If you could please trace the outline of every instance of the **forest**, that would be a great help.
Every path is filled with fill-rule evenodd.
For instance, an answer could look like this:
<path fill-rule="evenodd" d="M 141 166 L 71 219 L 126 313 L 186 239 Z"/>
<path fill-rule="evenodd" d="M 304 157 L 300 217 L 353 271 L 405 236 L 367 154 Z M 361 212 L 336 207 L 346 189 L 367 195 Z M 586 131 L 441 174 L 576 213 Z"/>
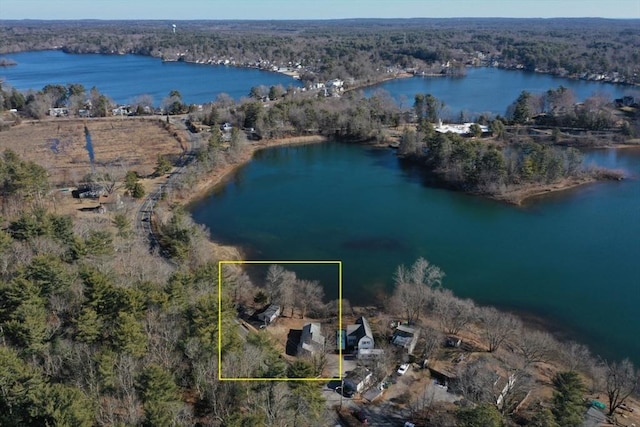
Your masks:
<path fill-rule="evenodd" d="M 0 21 L 0 54 L 22 51 L 60 48 L 71 53 L 138 54 L 174 60 L 213 62 L 269 69 L 287 67 L 299 69 L 303 82 L 325 81 L 334 78 L 376 81 L 392 70 L 407 70 L 412 72 L 445 73 L 463 71 L 466 65 L 515 68 L 564 76 L 632 84 L 640 82 L 640 56 L 634 47 L 640 45 L 640 32 L 637 20 L 575 19 L 445 19 L 298 21 L 180 21 L 174 34 L 170 21 L 92 21 L 68 23 L 63 21 Z"/>
<path fill-rule="evenodd" d="M 321 425 L 337 413 L 325 403 L 321 383 L 218 381 L 218 351 L 229 375 L 277 378 L 302 378 L 317 375 L 324 360 L 285 361 L 264 333 L 241 334 L 237 321 L 240 306 L 258 306 L 277 298 L 300 317 L 336 317 L 336 301 L 325 301 L 317 283 L 306 282 L 285 271 L 273 271 L 265 287 L 257 286 L 240 267 L 219 271 L 218 256 L 211 249 L 207 231 L 192 221 L 176 195 L 215 173 L 250 158 L 254 142 L 294 136 L 317 135 L 348 142 L 398 143 L 399 156 L 464 191 L 493 194 L 518 186 L 546 183 L 600 172 L 585 169 L 576 146 L 625 141 L 638 134 L 638 109 L 620 110 L 597 95 L 578 105 L 570 91 L 560 87 L 538 96 L 523 91 L 503 117 L 475 117 L 472 135 L 439 134 L 435 129 L 442 103 L 429 94 L 417 94 L 412 105 L 400 106 L 381 90 L 368 97 L 354 90 L 332 98 L 281 87 L 255 87 L 238 103 L 224 95 L 201 109 L 184 103 L 178 90 L 169 92 L 159 112 L 167 116 L 147 119 L 183 141 L 170 119 L 179 114 L 202 142 L 170 192 L 161 194 L 150 225 L 159 247 L 151 250 L 135 216 L 146 195 L 134 169 L 119 177 L 101 176 L 124 196 L 123 210 L 93 215 L 62 214 L 46 168 L 7 150 L 0 157 L 0 425 L 133 425 L 266 426 Z M 232 59 L 240 66 L 302 66 L 301 78 L 307 82 L 350 77 L 365 81 L 378 78 L 390 67 L 441 72 L 444 61 L 457 66 L 494 64 L 575 76 L 606 73 L 627 83 L 638 81 L 640 34 L 636 21 L 581 20 L 433 20 L 428 19 L 289 22 L 183 22 L 174 35 L 168 22 L 32 22 L 0 21 L 0 53 L 62 46 L 68 52 L 135 53 L 175 60 Z M 629 360 L 605 361 L 577 342 L 560 342 L 549 333 L 529 327 L 514 315 L 458 298 L 446 289 L 446 273 L 423 258 L 395 270 L 393 291 L 375 311 L 424 329 L 411 363 L 417 366 L 426 359 L 441 361 L 460 357 L 452 390 L 470 404 L 444 407 L 426 395 L 401 395 L 396 402 L 420 425 L 461 426 L 580 426 L 587 397 L 600 396 L 609 415 L 617 418 L 638 391 L 639 372 Z M 82 111 L 98 120 L 109 115 L 113 103 L 98 88 L 52 85 L 27 93 L 0 86 L 0 108 L 16 127 L 24 120 L 43 119 L 52 107 L 68 107 L 73 117 Z M 379 382 L 384 380 L 401 359 L 385 344 L 388 356 L 370 366 Z M 503 394 L 495 386 L 495 370 L 512 375 L 516 385 Z M 474 344 L 463 351 L 444 347 L 450 335 L 463 336 Z M 153 108 L 145 98 L 132 105 L 132 115 L 151 116 Z M 390 331 L 382 320 L 373 327 L 377 339 L 387 344 Z M 168 174 L 174 165 L 159 155 L 155 176 Z M 218 279 L 221 272 L 226 285 L 219 305 Z M 541 397 L 521 406 L 529 392 Z M 225 331 L 219 347 L 218 319 Z M 230 132 L 220 130 L 223 123 L 231 124 Z"/>

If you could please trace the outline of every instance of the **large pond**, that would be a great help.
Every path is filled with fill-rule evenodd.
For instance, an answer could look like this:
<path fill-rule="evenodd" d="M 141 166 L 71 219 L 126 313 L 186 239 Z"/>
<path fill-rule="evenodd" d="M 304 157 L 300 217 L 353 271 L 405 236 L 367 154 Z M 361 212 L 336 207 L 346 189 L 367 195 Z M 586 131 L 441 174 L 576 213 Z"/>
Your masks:
<path fill-rule="evenodd" d="M 397 102 L 406 107 L 413 105 L 415 93 L 429 93 L 445 103 L 442 116 L 446 118 L 458 119 L 460 112 L 464 112 L 468 120 L 481 113 L 505 115 L 508 105 L 515 101 L 521 92 L 525 90 L 535 94 L 541 94 L 548 90 L 557 88 L 561 85 L 572 90 L 576 96 L 576 101 L 581 101 L 596 94 L 601 95 L 609 99 L 621 98 L 625 93 L 640 96 L 640 89 L 621 85 L 601 83 L 592 81 L 567 79 L 539 73 L 488 68 L 468 68 L 465 77 L 456 78 L 440 77 L 417 77 L 392 80 L 366 89 L 364 94 L 369 95 L 381 89 L 389 92 Z"/>
<path fill-rule="evenodd" d="M 242 246 L 252 259 L 340 260 L 344 261 L 344 294 L 355 303 L 369 303 L 392 289 L 392 275 L 398 264 L 410 264 L 420 255 L 443 268 L 447 275 L 445 284 L 459 295 L 535 316 L 552 328 L 592 345 L 600 354 L 610 357 L 630 356 L 640 366 L 640 340 L 636 339 L 640 325 L 640 268 L 637 260 L 640 250 L 640 152 L 631 150 L 603 150 L 587 154 L 591 162 L 626 170 L 629 178 L 621 182 L 603 182 L 533 200 L 521 208 L 426 186 L 420 172 L 402 166 L 391 151 L 335 143 L 265 150 L 205 199 L 192 207 L 195 220 L 209 226 L 215 240 Z M 163 62 L 153 58 L 137 56 L 71 55 L 56 50 L 3 55 L 18 62 L 18 66 L 0 68 L 0 79 L 21 90 L 40 89 L 47 84 L 81 83 L 88 88 L 94 86 L 121 104 L 148 93 L 157 105 L 174 89 L 180 90 L 186 103 L 207 103 L 223 92 L 237 99 L 248 94 L 251 86 L 299 83 L 281 74 L 239 68 Z M 485 68 L 468 70 L 466 78 L 414 78 L 392 81 L 364 91 L 369 94 L 382 87 L 406 106 L 412 105 L 415 93 L 431 93 L 446 103 L 450 114 L 488 112 L 501 115 L 523 89 L 537 94 L 562 85 L 575 91 L 579 100 L 600 92 L 613 99 L 634 91 L 624 86 L 563 79 L 541 74 Z M 328 296 L 336 294 L 335 276 L 321 269 L 300 270 L 302 274 L 321 277 Z"/>
<path fill-rule="evenodd" d="M 18 62 L 16 66 L 0 67 L 0 81 L 4 79 L 7 84 L 19 90 L 39 90 L 48 84 L 82 83 L 88 90 L 94 86 L 118 103 L 130 103 L 139 95 L 150 95 L 155 105 L 159 105 L 171 90 L 179 90 L 185 103 L 204 103 L 214 101 L 219 94 L 224 93 L 237 100 L 244 96 L 248 96 L 251 87 L 262 85 L 268 86 L 282 84 L 285 88 L 291 85 L 299 86 L 300 82 L 282 74 L 258 70 L 226 66 L 218 66 L 177 62 L 163 62 L 159 59 L 150 57 L 130 55 L 70 54 L 55 50 L 0 55 Z"/>
<path fill-rule="evenodd" d="M 402 166 L 393 151 L 336 143 L 270 149 L 257 153 L 255 160 L 240 169 L 223 185 L 216 188 L 211 195 L 192 206 L 194 220 L 208 226 L 214 239 L 223 243 L 241 245 L 250 260 L 343 260 L 344 296 L 356 304 L 367 303 L 392 290 L 392 276 L 397 265 L 411 263 L 420 255 L 446 271 L 445 285 L 461 296 L 538 317 L 552 329 L 589 344 L 603 356 L 616 357 L 630 356 L 640 364 L 640 340 L 636 339 L 640 322 L 640 268 L 637 261 L 640 250 L 640 161 L 640 150 L 604 150 L 587 153 L 588 161 L 625 170 L 630 178 L 621 182 L 602 182 L 532 200 L 521 208 L 481 198 L 426 186 L 421 172 Z M 337 296 L 334 272 L 303 270 L 304 275 L 321 277 L 328 296 Z"/>

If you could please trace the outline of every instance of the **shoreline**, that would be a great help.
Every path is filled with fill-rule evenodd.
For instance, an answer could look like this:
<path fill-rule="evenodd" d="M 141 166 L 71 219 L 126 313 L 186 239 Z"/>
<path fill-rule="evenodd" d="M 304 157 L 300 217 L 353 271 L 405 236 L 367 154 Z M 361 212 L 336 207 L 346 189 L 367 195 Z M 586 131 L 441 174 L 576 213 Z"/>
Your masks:
<path fill-rule="evenodd" d="M 501 194 L 487 196 L 488 198 L 517 206 L 522 206 L 531 199 L 545 195 L 569 190 L 600 181 L 600 180 L 591 176 L 578 178 L 565 179 L 560 182 L 549 184 L 540 184 L 512 190 Z"/>
<path fill-rule="evenodd" d="M 226 166 L 207 175 L 194 189 L 187 197 L 183 197 L 177 200 L 181 205 L 186 206 L 204 198 L 218 186 L 222 184 L 239 168 L 252 161 L 256 152 L 273 147 L 304 145 L 331 141 L 331 138 L 320 135 L 283 138 L 252 144 L 237 162 Z M 590 340 L 585 337 L 575 333 L 571 328 L 558 327 L 553 317 L 548 317 L 541 313 L 533 312 L 521 307 L 513 307 L 490 304 L 480 304 L 473 300 L 477 305 L 494 307 L 502 313 L 510 313 L 518 318 L 526 329 L 548 333 L 556 339 L 563 343 L 574 342 L 584 345 L 591 351 L 595 351 Z M 601 180 L 591 175 L 574 179 L 566 179 L 559 183 L 538 185 L 525 189 L 516 190 L 500 197 L 488 196 L 495 200 L 521 206 L 528 200 L 548 194 L 569 190 Z M 222 255 L 224 260 L 246 260 L 242 245 L 225 245 L 214 240 L 210 235 L 208 241 L 216 255 Z M 379 301 L 380 295 L 372 295 L 376 300 L 372 305 L 378 308 L 384 305 Z M 368 306 L 352 305 L 353 310 L 364 310 Z M 385 297 L 391 296 L 384 291 Z M 456 298 L 464 298 L 456 294 Z M 380 149 L 385 145 L 378 145 Z M 608 147 L 616 149 L 619 147 Z"/>
<path fill-rule="evenodd" d="M 188 206 L 207 197 L 216 187 L 224 183 L 239 168 L 244 166 L 252 160 L 255 153 L 264 149 L 275 147 L 302 145 L 320 143 L 328 141 L 327 137 L 320 135 L 309 135 L 311 136 L 291 137 L 282 138 L 251 144 L 242 154 L 239 160 L 233 163 L 207 173 L 189 193 L 185 196 L 174 198 L 174 201 L 188 210 Z M 236 245 L 226 245 L 213 239 L 210 233 L 207 238 L 211 251 L 219 260 L 234 261 L 246 260 L 246 255 L 241 247 Z"/>
<path fill-rule="evenodd" d="M 302 145 L 326 142 L 330 139 L 322 135 L 311 135 L 307 136 L 280 138 L 252 144 L 248 148 L 241 156 L 239 160 L 231 164 L 228 164 L 221 168 L 206 174 L 188 195 L 177 198 L 177 201 L 185 207 L 200 200 L 207 197 L 217 186 L 221 184 L 235 172 L 239 168 L 245 165 L 251 161 L 256 152 L 273 147 Z"/>

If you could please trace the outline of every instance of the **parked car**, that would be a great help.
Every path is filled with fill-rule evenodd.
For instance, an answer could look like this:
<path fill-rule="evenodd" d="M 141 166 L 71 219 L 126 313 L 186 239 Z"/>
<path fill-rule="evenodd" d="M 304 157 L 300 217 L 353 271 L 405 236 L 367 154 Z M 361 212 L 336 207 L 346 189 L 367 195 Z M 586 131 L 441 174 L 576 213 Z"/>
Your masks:
<path fill-rule="evenodd" d="M 409 364 L 403 364 L 398 368 L 397 373 L 400 375 L 404 375 L 408 370 L 410 366 Z"/>

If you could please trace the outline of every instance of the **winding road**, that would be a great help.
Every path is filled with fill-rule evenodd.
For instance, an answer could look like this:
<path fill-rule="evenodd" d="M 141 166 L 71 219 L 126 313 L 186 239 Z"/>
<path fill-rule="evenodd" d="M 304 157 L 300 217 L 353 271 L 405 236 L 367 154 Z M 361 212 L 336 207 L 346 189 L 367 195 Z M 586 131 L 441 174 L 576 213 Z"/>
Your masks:
<path fill-rule="evenodd" d="M 135 229 L 137 234 L 143 237 L 149 244 L 149 248 L 151 252 L 157 251 L 167 263 L 175 267 L 176 263 L 171 258 L 167 251 L 162 250 L 157 234 L 154 231 L 152 222 L 153 218 L 153 211 L 165 191 L 172 188 L 179 177 L 186 167 L 195 160 L 195 154 L 199 146 L 199 136 L 188 129 L 185 124 L 186 117 L 171 117 L 170 123 L 187 134 L 189 145 L 189 150 L 182 155 L 169 175 L 166 181 L 149 193 L 141 202 L 135 216 Z"/>

